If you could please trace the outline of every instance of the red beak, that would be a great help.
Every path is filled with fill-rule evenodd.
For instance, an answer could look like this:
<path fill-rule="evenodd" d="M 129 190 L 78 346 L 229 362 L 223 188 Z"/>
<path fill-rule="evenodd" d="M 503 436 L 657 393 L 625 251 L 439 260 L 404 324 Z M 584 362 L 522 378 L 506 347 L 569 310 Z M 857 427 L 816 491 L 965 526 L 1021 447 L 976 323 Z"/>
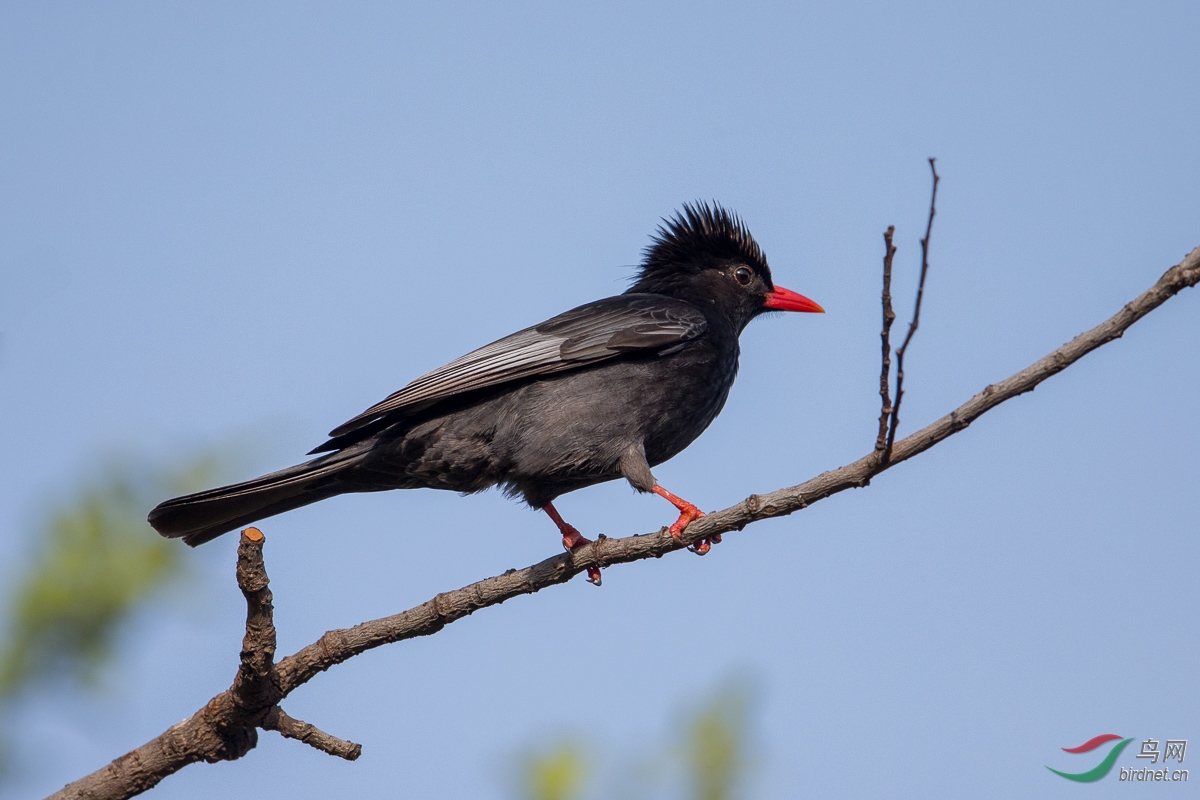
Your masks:
<path fill-rule="evenodd" d="M 800 294 L 782 287 L 776 286 L 773 291 L 768 294 L 764 304 L 765 309 L 788 311 L 824 313 L 824 309 L 819 304 Z"/>

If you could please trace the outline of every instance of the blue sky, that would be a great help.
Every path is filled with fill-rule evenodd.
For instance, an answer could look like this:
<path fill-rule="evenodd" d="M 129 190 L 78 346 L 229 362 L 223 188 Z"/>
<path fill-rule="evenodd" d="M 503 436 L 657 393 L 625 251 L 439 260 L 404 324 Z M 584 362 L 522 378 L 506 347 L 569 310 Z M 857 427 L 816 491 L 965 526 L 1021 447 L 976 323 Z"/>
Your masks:
<path fill-rule="evenodd" d="M 1200 15 L 1194 3 L 1124 4 L 529 5 L 61 4 L 8 3 L 0 11 L 0 429 L 0 563 L 13 575 L 40 505 L 114 451 L 167 460 L 215 445 L 241 448 L 240 478 L 294 463 L 331 428 L 430 368 L 565 309 L 621 290 L 657 222 L 687 200 L 716 199 L 741 213 L 766 251 L 778 282 L 820 301 L 829 314 L 758 321 L 744 334 L 741 373 L 724 413 L 695 445 L 655 472 L 662 484 L 707 509 L 798 482 L 859 457 L 872 446 L 877 408 L 880 233 L 896 224 L 899 310 L 906 321 L 928 198 L 928 156 L 937 156 L 943 178 L 923 325 L 910 354 L 903 432 L 911 432 L 1115 312 L 1200 242 L 1200 72 L 1193 51 Z M 601 764 L 662 741 L 676 714 L 732 675 L 758 686 L 756 796 L 1060 796 L 1064 783 L 1042 766 L 1075 767 L 1060 750 L 1097 735 L 1198 739 L 1196 589 L 1200 293 L 1173 299 L 1118 341 L 872 485 L 732 536 L 705 560 L 685 554 L 608 571 L 600 591 L 581 581 L 474 615 L 435 636 L 358 657 L 299 690 L 287 710 L 365 746 L 360 762 L 344 764 L 271 734 L 240 763 L 192 766 L 155 789 L 158 798 L 352 791 L 358 796 L 505 796 L 512 753 L 565 733 L 593 742 Z M 554 554 L 558 539 L 548 520 L 501 496 L 414 491 L 339 498 L 264 523 L 283 654 L 334 628 L 395 612 L 465 583 Z M 136 622 L 107 695 L 49 694 L 21 711 L 27 794 L 47 793 L 161 732 L 230 684 L 244 610 L 232 580 L 233 538 L 188 553 L 193 579 Z M 558 508 L 587 534 L 648 532 L 674 519 L 667 505 L 617 482 L 563 497 Z M 1120 793 L 1111 777 L 1094 794 Z"/>

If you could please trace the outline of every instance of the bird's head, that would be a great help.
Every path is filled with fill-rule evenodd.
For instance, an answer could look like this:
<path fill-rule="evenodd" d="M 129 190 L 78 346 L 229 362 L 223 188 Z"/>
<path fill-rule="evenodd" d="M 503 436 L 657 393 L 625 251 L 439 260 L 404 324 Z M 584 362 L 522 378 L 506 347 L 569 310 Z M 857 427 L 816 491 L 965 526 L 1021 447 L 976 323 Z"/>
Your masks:
<path fill-rule="evenodd" d="M 684 300 L 706 311 L 713 310 L 731 321 L 739 333 L 750 320 L 762 313 L 773 310 L 788 311 L 824 312 L 818 304 L 800 294 L 774 285 L 765 255 L 739 217 L 715 203 L 698 202 L 685 205 L 674 217 L 664 220 L 645 251 L 638 276 L 627 292 L 661 294 Z"/>

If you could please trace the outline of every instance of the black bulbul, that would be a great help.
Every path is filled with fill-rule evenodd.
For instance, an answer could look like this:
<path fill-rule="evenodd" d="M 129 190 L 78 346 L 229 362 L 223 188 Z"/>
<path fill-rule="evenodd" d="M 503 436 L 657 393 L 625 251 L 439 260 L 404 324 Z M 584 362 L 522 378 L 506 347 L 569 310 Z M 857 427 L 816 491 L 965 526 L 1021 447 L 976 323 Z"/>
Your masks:
<path fill-rule="evenodd" d="M 739 217 L 716 204 L 689 204 L 659 227 L 647 248 L 634 284 L 623 294 L 589 303 L 489 344 L 423 376 L 338 427 L 311 454 L 325 454 L 307 462 L 245 482 L 165 501 L 150 512 L 148 522 L 161 534 L 195 546 L 254 521 L 344 493 L 427 487 L 470 493 L 496 486 L 548 514 L 559 528 L 567 549 L 589 542 L 560 516 L 551 501 L 565 493 L 623 476 L 639 491 L 659 494 L 681 511 L 669 531 L 675 537 L 704 512 L 658 485 L 650 469 L 680 453 L 705 430 L 722 409 L 738 370 L 739 335 L 750 321 L 768 310 L 822 312 L 821 306 L 801 295 L 775 285 L 764 254 Z M 707 553 L 712 540 L 697 543 L 696 552 Z M 591 568 L 588 579 L 599 584 L 599 569 Z"/>

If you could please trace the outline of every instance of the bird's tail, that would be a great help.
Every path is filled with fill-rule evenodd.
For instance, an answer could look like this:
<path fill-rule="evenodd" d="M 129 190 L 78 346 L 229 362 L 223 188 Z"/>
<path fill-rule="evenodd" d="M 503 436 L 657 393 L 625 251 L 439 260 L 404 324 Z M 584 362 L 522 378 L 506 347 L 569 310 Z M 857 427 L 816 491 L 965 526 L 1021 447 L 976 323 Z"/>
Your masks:
<path fill-rule="evenodd" d="M 343 493 L 370 489 L 344 479 L 344 473 L 358 461 L 343 451 L 244 482 L 172 499 L 160 504 L 149 513 L 148 522 L 161 536 L 182 539 L 190 546 L 196 546 L 249 523 L 307 505 Z"/>

